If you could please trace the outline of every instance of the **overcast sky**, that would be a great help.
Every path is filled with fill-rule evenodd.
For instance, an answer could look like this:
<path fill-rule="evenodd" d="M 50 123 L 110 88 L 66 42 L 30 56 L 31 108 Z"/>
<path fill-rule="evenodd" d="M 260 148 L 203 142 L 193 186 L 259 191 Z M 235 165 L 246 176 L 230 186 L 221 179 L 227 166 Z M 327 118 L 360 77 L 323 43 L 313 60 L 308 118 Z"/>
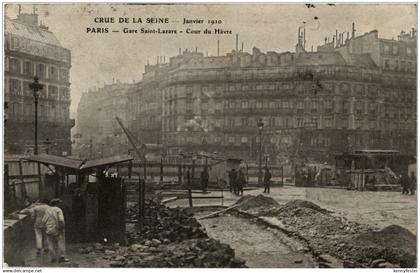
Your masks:
<path fill-rule="evenodd" d="M 151 64 L 156 63 L 156 56 L 166 56 L 166 61 L 171 56 L 178 54 L 178 48 L 193 50 L 197 47 L 203 54 L 217 55 L 217 39 L 220 39 L 220 51 L 223 55 L 235 48 L 235 34 L 238 33 L 240 42 L 244 42 L 244 51 L 250 52 L 254 45 L 264 52 L 269 51 L 293 51 L 297 41 L 297 29 L 305 20 L 306 24 L 307 49 L 323 43 L 325 35 L 331 38 L 337 28 L 340 32 L 351 31 L 351 23 L 355 22 L 357 35 L 377 29 L 381 38 L 396 38 L 401 30 L 410 31 L 417 23 L 417 12 L 414 4 L 399 5 L 395 4 L 375 4 L 331 5 L 314 4 L 315 8 L 309 8 L 302 4 L 273 4 L 259 5 L 255 4 L 215 5 L 132 5 L 96 4 L 92 5 L 54 4 L 43 5 L 39 4 L 36 8 L 41 20 L 57 37 L 65 48 L 71 49 L 72 61 L 71 75 L 72 112 L 76 112 L 81 93 L 94 86 L 102 87 L 104 83 L 111 83 L 113 78 L 128 82 L 140 80 L 148 59 Z M 136 17 L 168 17 L 171 24 L 159 25 L 160 28 L 184 30 L 188 27 L 182 25 L 183 19 L 215 19 L 224 21 L 218 28 L 232 31 L 233 35 L 189 35 L 185 34 L 171 35 L 124 34 L 120 33 L 94 34 L 85 33 L 88 27 L 108 27 L 112 29 L 122 29 L 125 25 L 119 24 L 98 24 L 93 22 L 95 17 Z M 7 5 L 5 14 L 14 19 L 18 10 L 17 5 Z M 144 23 L 126 25 L 132 28 L 153 27 Z M 22 12 L 32 12 L 32 5 L 22 5 Z M 205 29 L 204 25 L 196 25 L 192 28 Z"/>

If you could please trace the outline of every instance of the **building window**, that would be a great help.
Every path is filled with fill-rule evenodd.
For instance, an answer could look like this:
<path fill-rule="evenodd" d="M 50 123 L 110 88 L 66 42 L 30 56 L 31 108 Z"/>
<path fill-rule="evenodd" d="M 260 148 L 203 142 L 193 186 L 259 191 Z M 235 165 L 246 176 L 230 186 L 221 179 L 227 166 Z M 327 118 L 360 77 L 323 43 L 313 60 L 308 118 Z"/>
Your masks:
<path fill-rule="evenodd" d="M 244 126 L 248 126 L 248 118 L 241 118 L 241 125 Z"/>
<path fill-rule="evenodd" d="M 284 109 L 288 109 L 289 107 L 289 102 L 287 101 L 283 101 L 282 104 Z"/>
<path fill-rule="evenodd" d="M 260 109 L 264 106 L 263 105 L 262 101 L 257 101 L 256 104 L 256 108 Z"/>
<path fill-rule="evenodd" d="M 249 102 L 247 101 L 242 101 L 241 104 L 242 109 L 247 109 L 249 106 Z"/>
<path fill-rule="evenodd" d="M 232 144 L 233 142 L 234 144 L 235 140 L 234 136 L 229 136 L 228 139 L 228 143 Z"/>
<path fill-rule="evenodd" d="M 297 118 L 297 126 L 298 128 L 302 128 L 303 126 L 303 120 L 304 122 L 303 118 Z"/>
<path fill-rule="evenodd" d="M 220 136 L 216 136 L 214 139 L 214 142 L 217 143 L 221 143 L 221 137 Z"/>
<path fill-rule="evenodd" d="M 228 118 L 228 127 L 232 127 L 231 128 L 235 126 L 235 120 L 232 118 Z"/>
<path fill-rule="evenodd" d="M 346 118 L 342 118 L 341 121 L 341 128 L 344 129 L 348 129 L 348 119 Z"/>
<path fill-rule="evenodd" d="M 21 81 L 16 79 L 10 79 L 10 93 L 17 95 L 22 95 L 21 86 Z"/>
<path fill-rule="evenodd" d="M 268 123 L 269 127 L 275 127 L 275 118 L 274 117 L 270 117 L 269 120 L 269 125 Z"/>
<path fill-rule="evenodd" d="M 10 58 L 10 68 L 11 72 L 18 73 L 20 73 L 20 60 L 19 60 L 15 58 Z"/>
<path fill-rule="evenodd" d="M 48 99 L 50 99 L 57 100 L 58 98 L 58 88 L 55 86 L 50 85 L 49 87 L 48 85 Z"/>
<path fill-rule="evenodd" d="M 186 113 L 191 114 L 192 114 L 193 110 L 193 106 L 192 102 L 186 102 Z"/>
<path fill-rule="evenodd" d="M 330 117 L 329 117 L 325 119 L 325 126 L 326 128 L 330 128 L 332 127 L 333 119 Z"/>
<path fill-rule="evenodd" d="M 317 101 L 311 101 L 311 113 L 316 113 L 317 111 Z"/>
<path fill-rule="evenodd" d="M 207 102 L 203 102 L 201 105 L 201 110 L 202 114 L 207 114 L 208 110 L 208 104 Z"/>
<path fill-rule="evenodd" d="M 332 100 L 326 100 L 325 103 L 325 112 L 329 113 L 333 111 L 333 104 Z"/>
<path fill-rule="evenodd" d="M 363 120 L 361 119 L 356 119 L 355 122 L 355 129 L 362 129 L 363 127 Z"/>
<path fill-rule="evenodd" d="M 49 69 L 48 75 L 49 79 L 56 80 L 58 80 L 58 75 L 56 67 L 52 66 L 50 66 Z"/>
<path fill-rule="evenodd" d="M 246 136 L 242 136 L 241 138 L 241 142 L 242 144 L 246 144 L 248 141 L 248 137 Z"/>
<path fill-rule="evenodd" d="M 371 129 L 375 129 L 376 127 L 376 120 L 370 120 L 369 123 L 369 128 Z"/>
<path fill-rule="evenodd" d="M 385 54 L 389 54 L 390 53 L 390 49 L 389 45 L 384 45 L 384 52 Z"/>
<path fill-rule="evenodd" d="M 398 53 L 398 46 L 393 46 L 393 55 L 397 55 Z"/>
<path fill-rule="evenodd" d="M 34 70 L 33 63 L 29 61 L 25 61 L 24 63 L 24 67 L 23 71 L 25 75 L 29 76 L 33 76 L 34 72 Z"/>
<path fill-rule="evenodd" d="M 388 59 L 385 59 L 384 62 L 384 67 L 387 69 L 391 68 L 390 67 L 390 63 Z"/>
<path fill-rule="evenodd" d="M 412 49 L 409 47 L 407 47 L 407 55 L 410 56 L 411 56 L 412 52 Z"/>
<path fill-rule="evenodd" d="M 46 77 L 46 69 L 44 64 L 40 64 L 40 63 L 36 65 L 36 76 L 37 76 L 41 79 L 45 79 Z"/>

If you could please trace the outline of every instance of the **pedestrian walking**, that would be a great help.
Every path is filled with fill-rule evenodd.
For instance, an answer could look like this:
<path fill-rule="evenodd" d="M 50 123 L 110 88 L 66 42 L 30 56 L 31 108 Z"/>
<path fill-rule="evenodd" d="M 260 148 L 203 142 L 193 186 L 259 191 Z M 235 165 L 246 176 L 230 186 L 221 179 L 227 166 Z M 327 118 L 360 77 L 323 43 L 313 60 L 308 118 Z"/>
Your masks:
<path fill-rule="evenodd" d="M 62 210 L 58 206 L 61 201 L 60 199 L 54 199 L 50 201 L 49 206 L 46 210 L 42 221 L 45 227 L 45 231 L 50 254 L 51 256 L 51 262 L 67 262 L 68 260 L 65 256 L 65 239 L 64 235 L 65 231 L 65 221 L 64 216 Z"/>
<path fill-rule="evenodd" d="M 402 194 L 409 194 L 409 178 L 407 174 L 405 173 L 404 172 L 401 176 L 400 182 L 402 187 Z"/>
<path fill-rule="evenodd" d="M 236 170 L 233 168 L 229 173 L 229 186 L 230 192 L 235 192 L 235 182 L 237 178 Z"/>
<path fill-rule="evenodd" d="M 204 192 L 206 192 L 208 185 L 209 178 L 209 174 L 206 166 L 203 171 L 202 171 L 200 176 L 201 180 L 202 190 Z"/>
<path fill-rule="evenodd" d="M 272 176 L 268 168 L 268 167 L 265 168 L 264 181 L 264 193 L 270 193 L 270 185 Z"/>
<path fill-rule="evenodd" d="M 417 184 L 417 179 L 414 173 L 415 172 L 411 172 L 409 180 L 409 186 L 411 195 L 414 195 L 416 190 Z"/>
<path fill-rule="evenodd" d="M 246 183 L 246 180 L 245 175 L 242 170 L 243 169 L 240 169 L 238 175 L 238 184 L 237 182 L 238 188 L 238 195 L 241 194 L 239 195 L 243 196 L 243 189 Z"/>
<path fill-rule="evenodd" d="M 29 207 L 22 210 L 20 213 L 30 215 L 31 218 L 34 224 L 34 228 L 36 248 L 36 254 L 39 255 L 41 254 L 43 249 L 46 244 L 45 227 L 42 220 L 44 216 L 46 211 L 49 207 L 47 204 L 49 200 L 42 199 L 37 202 L 33 204 Z M 45 252 L 49 249 L 45 248 Z"/>

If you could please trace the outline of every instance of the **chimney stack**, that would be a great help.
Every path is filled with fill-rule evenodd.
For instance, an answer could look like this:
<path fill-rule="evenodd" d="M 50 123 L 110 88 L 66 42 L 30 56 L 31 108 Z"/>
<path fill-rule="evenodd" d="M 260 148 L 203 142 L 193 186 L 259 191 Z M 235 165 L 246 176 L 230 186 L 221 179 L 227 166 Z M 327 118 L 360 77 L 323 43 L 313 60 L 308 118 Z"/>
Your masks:
<path fill-rule="evenodd" d="M 303 39 L 303 49 L 305 49 L 306 45 L 306 24 L 304 21 Z"/>
<path fill-rule="evenodd" d="M 244 46 L 244 42 L 242 42 L 241 48 L 241 52 L 243 52 Z"/>
<path fill-rule="evenodd" d="M 236 52 L 238 52 L 238 34 L 236 34 Z"/>
<path fill-rule="evenodd" d="M 181 48 L 179 48 L 179 55 L 181 55 Z"/>
<path fill-rule="evenodd" d="M 352 26 L 352 39 L 355 38 L 355 24 L 353 21 Z"/>
<path fill-rule="evenodd" d="M 157 56 L 157 64 L 159 64 L 159 56 Z"/>
<path fill-rule="evenodd" d="M 220 42 L 221 41 L 217 40 L 217 55 L 219 58 L 220 54 Z"/>

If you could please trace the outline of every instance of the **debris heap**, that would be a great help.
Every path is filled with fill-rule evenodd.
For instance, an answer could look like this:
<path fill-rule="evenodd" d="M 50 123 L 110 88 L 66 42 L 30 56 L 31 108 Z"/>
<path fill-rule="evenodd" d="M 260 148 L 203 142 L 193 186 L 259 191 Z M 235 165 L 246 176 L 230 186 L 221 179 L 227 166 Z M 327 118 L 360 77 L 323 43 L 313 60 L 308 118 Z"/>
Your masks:
<path fill-rule="evenodd" d="M 180 208 L 169 208 L 149 200 L 146 203 L 145 218 L 146 220 L 143 228 L 127 232 L 127 246 L 121 246 L 118 244 L 105 244 L 97 243 L 92 246 L 78 250 L 83 254 L 94 253 L 102 254 L 104 259 L 109 260 L 111 267 L 149 267 L 153 268 L 162 267 L 213 267 L 217 268 L 224 267 L 246 267 L 244 261 L 235 257 L 234 251 L 229 245 L 221 243 L 219 241 L 209 238 L 205 230 L 197 220 Z M 128 219 L 136 220 L 137 214 L 137 206 L 127 208 L 127 213 Z"/>
<path fill-rule="evenodd" d="M 249 213 L 261 215 L 266 213 L 268 211 L 274 210 L 280 206 L 273 198 L 265 196 L 261 194 L 260 194 L 256 196 L 251 195 L 247 195 L 240 198 L 233 206 L 237 205 L 236 209 L 249 212 Z"/>
<path fill-rule="evenodd" d="M 184 210 L 176 208 L 169 208 L 163 205 L 154 202 L 148 199 L 146 203 L 145 218 L 146 222 L 142 229 L 127 234 L 128 243 L 145 243 L 145 241 L 155 239 L 166 242 L 179 242 L 187 239 L 208 238 L 208 237 L 204 229 L 198 221 L 191 215 L 186 213 Z M 133 211 L 137 216 L 137 204 L 133 207 L 128 209 L 127 213 L 129 218 L 133 219 Z"/>
<path fill-rule="evenodd" d="M 284 230 L 290 234 L 299 238 L 304 241 L 315 256 L 319 258 L 321 267 L 334 267 L 330 263 L 339 264 L 336 262 L 330 262 L 338 258 L 341 262 L 341 265 L 346 267 L 413 267 L 416 263 L 416 237 L 412 233 L 405 229 L 398 226 L 390 226 L 379 232 L 375 232 L 368 226 L 349 221 L 344 217 L 340 217 L 328 211 L 309 201 L 294 200 L 289 202 L 277 209 L 269 211 L 269 215 L 277 218 L 281 223 Z"/>

